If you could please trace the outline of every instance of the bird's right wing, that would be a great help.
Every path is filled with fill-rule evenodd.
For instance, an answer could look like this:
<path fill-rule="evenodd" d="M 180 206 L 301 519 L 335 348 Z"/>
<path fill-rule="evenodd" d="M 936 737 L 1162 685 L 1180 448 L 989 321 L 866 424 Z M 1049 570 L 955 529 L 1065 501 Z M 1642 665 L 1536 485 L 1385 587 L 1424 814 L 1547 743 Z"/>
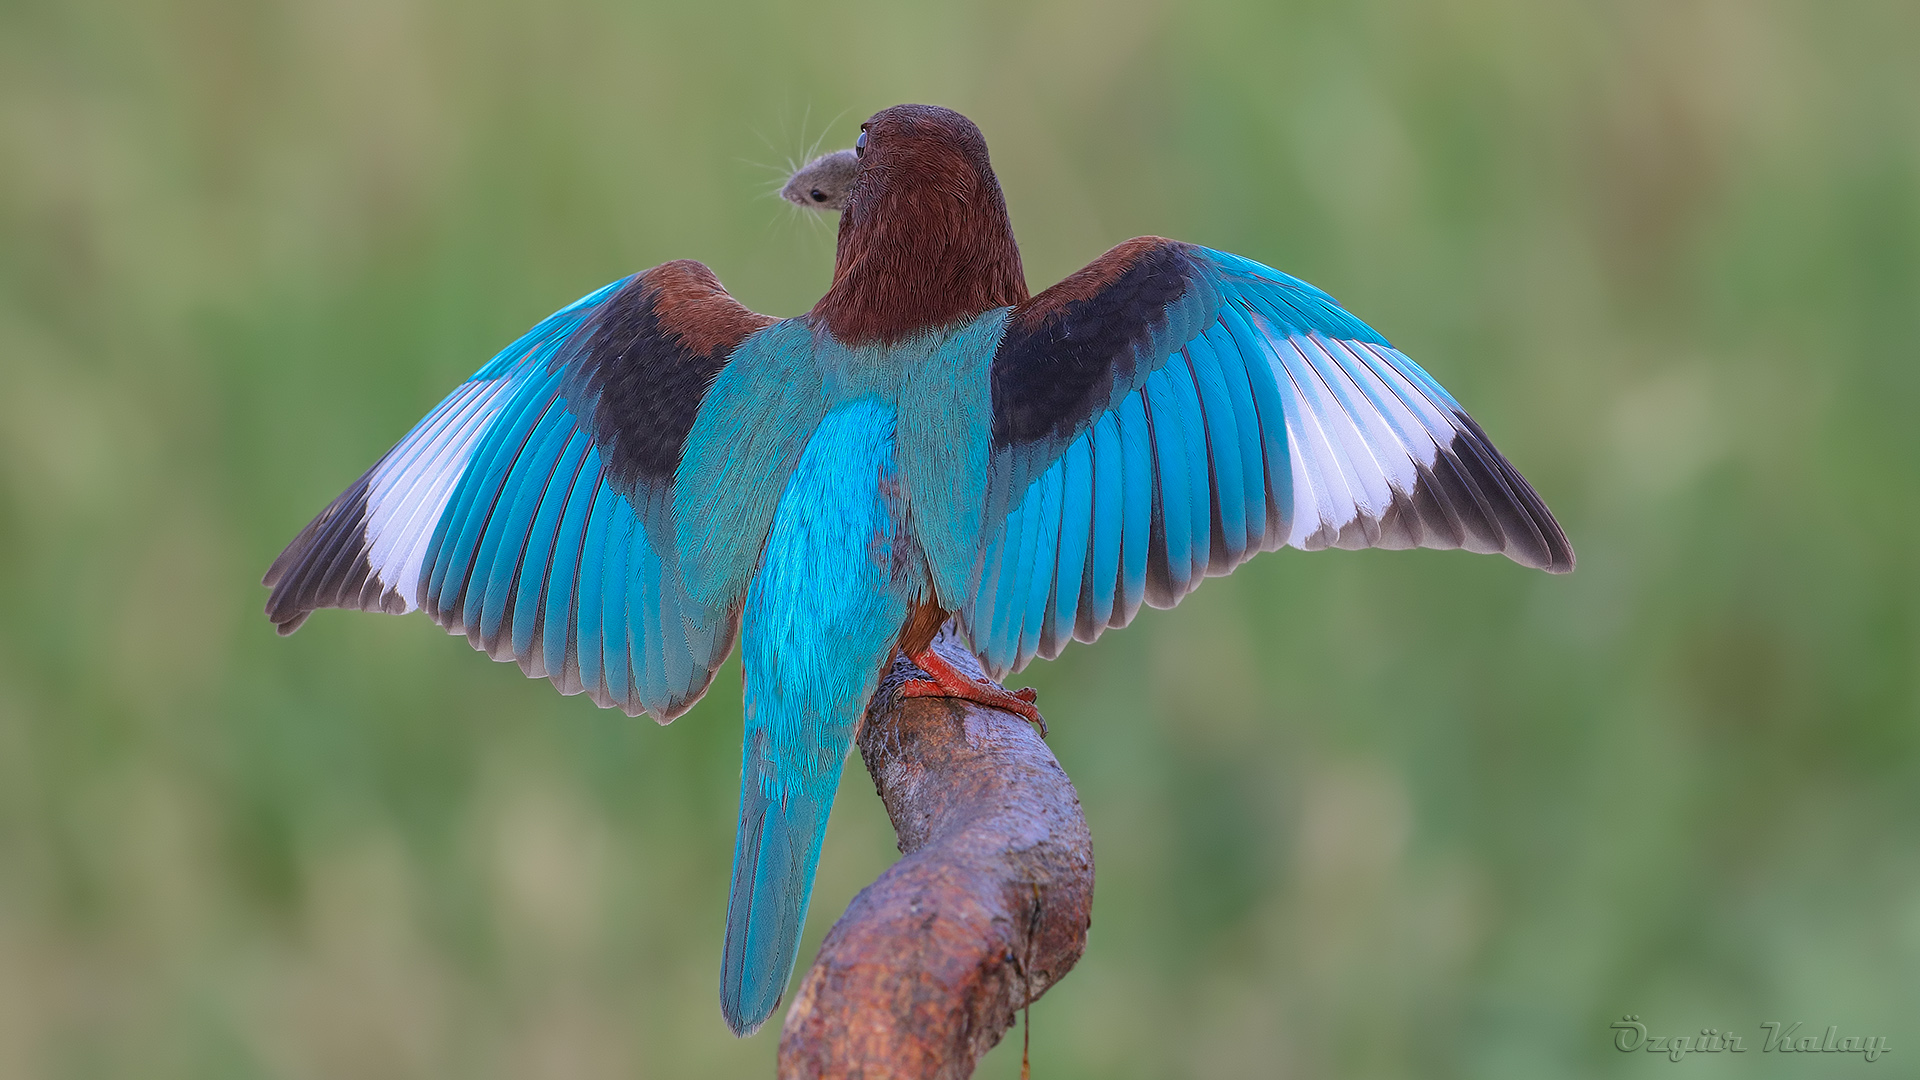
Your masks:
<path fill-rule="evenodd" d="M 264 576 L 272 591 L 266 611 L 284 635 L 298 628 L 315 608 L 333 607 L 400 613 L 419 608 L 496 660 L 515 659 L 529 676 L 549 678 L 563 694 L 588 693 L 597 704 L 668 720 L 701 697 L 737 634 L 737 604 L 715 610 L 688 597 L 673 545 L 672 499 L 675 470 L 706 390 L 743 340 L 774 321 L 734 302 L 704 264 L 670 262 L 604 287 L 546 319 L 465 382 L 295 538 Z"/>
<path fill-rule="evenodd" d="M 992 410 L 985 525 L 961 616 L 986 668 L 996 676 L 1129 621 L 1142 602 L 1169 608 L 1207 576 L 1225 573 L 1256 552 L 1276 548 L 1455 548 L 1503 554 L 1524 565 L 1562 573 L 1574 567 L 1573 549 L 1544 503 L 1452 396 L 1419 366 L 1319 289 L 1247 258 L 1148 236 L 1128 242 L 1011 311 L 990 371 Z"/>

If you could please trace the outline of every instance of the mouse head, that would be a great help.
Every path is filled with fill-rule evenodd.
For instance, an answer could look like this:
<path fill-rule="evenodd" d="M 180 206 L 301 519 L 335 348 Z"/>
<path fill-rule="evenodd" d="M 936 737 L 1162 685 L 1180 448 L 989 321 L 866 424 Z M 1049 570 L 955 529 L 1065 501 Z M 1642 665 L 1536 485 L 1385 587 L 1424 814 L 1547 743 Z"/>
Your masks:
<path fill-rule="evenodd" d="M 823 211 L 841 211 L 845 209 L 857 173 L 858 157 L 855 150 L 843 149 L 811 160 L 794 172 L 779 192 L 782 198 L 802 208 Z"/>

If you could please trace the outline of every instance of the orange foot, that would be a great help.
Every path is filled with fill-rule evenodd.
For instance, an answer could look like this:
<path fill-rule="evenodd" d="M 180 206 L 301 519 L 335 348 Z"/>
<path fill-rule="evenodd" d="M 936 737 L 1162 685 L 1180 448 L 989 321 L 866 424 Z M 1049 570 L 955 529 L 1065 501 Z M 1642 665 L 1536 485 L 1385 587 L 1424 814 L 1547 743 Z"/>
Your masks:
<path fill-rule="evenodd" d="M 901 685 L 899 692 L 903 697 L 945 697 L 970 701 L 1017 714 L 1037 726 L 1043 739 L 1048 735 L 1048 728 L 1035 703 L 1037 696 L 1032 688 L 1009 691 L 986 680 L 970 678 L 953 667 L 930 648 L 908 657 L 915 665 L 928 674 L 929 678 L 911 680 Z"/>

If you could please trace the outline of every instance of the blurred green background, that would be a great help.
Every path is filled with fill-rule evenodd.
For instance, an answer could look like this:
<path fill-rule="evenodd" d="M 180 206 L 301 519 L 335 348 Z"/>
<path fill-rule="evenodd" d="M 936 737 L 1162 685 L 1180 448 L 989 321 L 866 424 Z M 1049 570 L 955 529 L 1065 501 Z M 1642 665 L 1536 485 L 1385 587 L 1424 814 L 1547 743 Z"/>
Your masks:
<path fill-rule="evenodd" d="M 830 277 L 833 225 L 772 198 L 788 158 L 847 143 L 866 114 L 903 100 L 959 107 L 986 132 L 1036 289 L 1133 234 L 1162 233 L 1254 256 L 1328 288 L 1448 384 L 1554 507 L 1581 555 L 1570 579 L 1454 552 L 1278 554 L 1029 673 L 1096 836 L 1099 894 L 1086 960 L 1031 1013 L 1036 1077 L 1539 1077 L 1847 1075 L 1859 1058 L 1616 1053 L 1608 1024 L 1632 1012 L 1659 1034 L 1758 1033 L 1768 1019 L 1890 1038 L 1881 1075 L 1920 1069 L 1920 503 L 1920 7 L 1907 0 L 1521 0 L 734 5 L 432 0 L 10 0 L 0 24 L 0 1078 L 769 1077 L 776 1037 L 730 1038 L 715 1000 L 738 774 L 738 671 L 669 729 L 566 699 L 414 618 L 324 612 L 286 641 L 261 616 L 260 574 L 283 543 L 458 381 L 541 316 L 608 280 L 674 257 L 705 259 L 750 307 L 784 316 L 806 309 Z M 856 763 L 829 835 L 802 963 L 850 897 L 894 858 L 891 829 Z M 1017 1030 L 979 1075 L 1018 1075 Z"/>

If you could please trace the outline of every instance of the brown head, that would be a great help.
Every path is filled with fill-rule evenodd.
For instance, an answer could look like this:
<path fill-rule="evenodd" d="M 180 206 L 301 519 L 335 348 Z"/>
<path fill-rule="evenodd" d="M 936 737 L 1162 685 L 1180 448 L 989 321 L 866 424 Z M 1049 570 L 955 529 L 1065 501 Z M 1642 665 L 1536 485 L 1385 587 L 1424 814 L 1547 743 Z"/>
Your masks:
<path fill-rule="evenodd" d="M 834 281 L 812 312 L 842 342 L 849 345 L 890 342 L 1028 298 L 1018 250 L 982 135 L 972 122 L 957 112 L 935 106 L 901 105 L 879 112 L 862 125 L 857 173 L 840 223 Z"/>

